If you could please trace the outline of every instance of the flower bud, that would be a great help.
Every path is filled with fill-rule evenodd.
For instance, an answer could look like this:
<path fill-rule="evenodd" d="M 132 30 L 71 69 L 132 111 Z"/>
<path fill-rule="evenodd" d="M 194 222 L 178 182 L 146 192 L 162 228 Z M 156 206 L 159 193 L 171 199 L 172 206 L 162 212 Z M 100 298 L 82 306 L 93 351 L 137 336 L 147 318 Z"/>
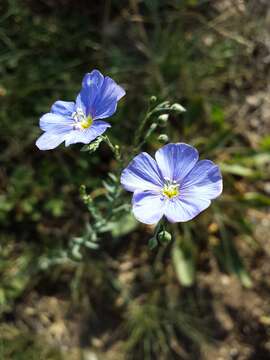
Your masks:
<path fill-rule="evenodd" d="M 158 121 L 160 125 L 163 125 L 167 123 L 169 116 L 169 114 L 163 114 L 159 116 L 158 117 Z"/>
<path fill-rule="evenodd" d="M 150 99 L 151 102 L 153 103 L 157 101 L 157 97 L 155 96 L 151 96 Z"/>
<path fill-rule="evenodd" d="M 151 130 L 151 132 L 155 130 L 157 127 L 158 126 L 156 122 L 155 122 L 151 124 L 149 130 Z"/>
<path fill-rule="evenodd" d="M 169 243 L 172 239 L 172 235 L 167 231 L 165 230 L 161 230 L 163 231 L 159 232 L 158 236 L 156 237 L 158 237 L 158 241 L 163 245 L 165 245 Z"/>
<path fill-rule="evenodd" d="M 185 112 L 186 112 L 186 109 L 181 105 L 177 103 L 173 103 L 175 104 L 172 104 L 171 109 L 176 111 L 180 113 Z"/>
<path fill-rule="evenodd" d="M 166 134 L 162 134 L 158 136 L 158 141 L 160 141 L 162 143 L 167 143 L 169 140 L 168 136 Z"/>

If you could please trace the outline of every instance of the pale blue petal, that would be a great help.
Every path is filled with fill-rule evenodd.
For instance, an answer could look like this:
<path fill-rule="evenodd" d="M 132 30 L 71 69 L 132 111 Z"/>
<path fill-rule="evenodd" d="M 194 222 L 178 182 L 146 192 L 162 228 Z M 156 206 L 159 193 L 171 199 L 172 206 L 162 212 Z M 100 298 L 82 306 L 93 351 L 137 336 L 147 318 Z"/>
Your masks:
<path fill-rule="evenodd" d="M 82 88 L 76 100 L 76 106 L 79 108 L 83 109 L 83 110 L 87 117 L 89 114 L 94 118 L 93 114 L 94 110 L 93 105 L 97 97 L 99 97 L 100 92 L 104 79 L 103 75 L 97 70 L 93 70 L 91 73 L 87 73 L 84 77 L 82 83 Z"/>
<path fill-rule="evenodd" d="M 116 111 L 117 105 L 117 101 L 121 99 L 125 95 L 125 91 L 118 85 L 116 84 L 114 80 L 109 77 L 104 77 L 98 70 L 94 70 L 90 73 L 86 74 L 83 80 L 82 85 L 82 89 L 79 94 L 76 100 L 76 107 L 81 108 L 86 115 L 90 115 L 94 119 L 101 119 L 106 118 L 112 115 Z"/>
<path fill-rule="evenodd" d="M 166 200 L 166 205 L 164 210 L 164 214 L 167 219 L 172 223 L 177 222 L 185 222 L 191 220 L 204 210 L 210 205 L 211 201 L 207 199 L 198 198 L 191 196 L 181 196 L 181 193 L 180 196 L 175 198 Z"/>
<path fill-rule="evenodd" d="M 57 133 L 71 130 L 74 124 L 74 120 L 72 118 L 64 117 L 64 116 L 51 113 L 47 113 L 40 118 L 40 128 L 44 131 L 53 132 L 53 133 L 57 132 Z"/>
<path fill-rule="evenodd" d="M 132 210 L 134 215 L 137 220 L 145 224 L 155 224 L 159 222 L 163 215 L 164 202 L 160 194 L 156 192 L 152 191 L 148 191 L 140 192 L 136 191 L 133 196 L 132 203 Z"/>
<path fill-rule="evenodd" d="M 180 185 L 180 193 L 183 197 L 192 195 L 197 198 L 213 199 L 219 196 L 222 192 L 223 185 L 221 173 L 219 167 L 209 160 L 200 160 L 194 167 L 184 179 Z"/>
<path fill-rule="evenodd" d="M 55 148 L 65 140 L 66 133 L 55 134 L 53 133 L 45 132 L 38 138 L 36 142 L 36 146 L 41 150 L 50 150 Z"/>
<path fill-rule="evenodd" d="M 129 191 L 133 192 L 137 190 L 152 190 L 161 191 L 163 184 L 157 165 L 154 159 L 147 153 L 143 152 L 135 157 L 130 163 L 124 171 L 122 172 L 120 181 L 124 188 Z"/>
<path fill-rule="evenodd" d="M 106 118 L 114 114 L 116 110 L 117 106 L 117 102 L 125 95 L 125 91 L 121 86 L 117 85 L 115 81 L 109 77 L 105 77 L 104 81 L 99 91 L 99 93 L 96 97 L 94 102 L 92 106 L 91 113 L 92 117 L 96 119 L 101 119 Z"/>
<path fill-rule="evenodd" d="M 91 116 L 95 119 L 103 119 L 107 118 L 111 116 L 116 112 L 117 108 L 117 101 L 115 97 L 114 99 L 106 101 L 106 103 L 104 100 L 104 103 L 100 104 L 97 106 L 95 106 L 95 109 L 92 114 L 94 114 Z"/>
<path fill-rule="evenodd" d="M 95 85 L 97 89 L 100 89 L 103 83 L 104 79 L 104 78 L 100 71 L 96 70 L 91 71 L 91 73 L 87 73 L 84 77 L 82 83 L 82 87 L 87 88 L 91 88 L 92 85 Z"/>
<path fill-rule="evenodd" d="M 191 220 L 201 212 L 210 206 L 212 200 L 221 194 L 222 190 L 222 177 L 218 166 L 209 160 L 202 160 L 197 163 L 180 184 L 180 195 L 176 198 L 167 201 L 167 205 L 165 211 L 165 215 L 170 222 L 178 222 Z"/>
<path fill-rule="evenodd" d="M 79 109 L 81 109 L 86 116 L 87 112 L 89 114 L 90 103 L 89 102 L 88 90 L 84 88 L 83 88 L 78 95 L 76 99 L 76 110 Z"/>
<path fill-rule="evenodd" d="M 103 98 L 103 100 L 109 98 L 116 98 L 117 101 L 119 101 L 126 93 L 124 89 L 120 86 L 111 78 L 107 76 L 106 76 L 102 85 L 100 94 Z"/>
<path fill-rule="evenodd" d="M 160 169 L 164 178 L 172 181 L 181 182 L 182 180 L 196 164 L 198 160 L 199 155 L 197 150 L 193 147 L 187 144 L 183 143 L 178 143 L 174 144 L 168 144 L 164 146 L 156 152 L 155 156 L 158 166 Z"/>
<path fill-rule="evenodd" d="M 75 110 L 75 104 L 74 102 L 60 101 L 61 100 L 57 101 L 52 105 L 51 110 L 52 113 L 61 115 L 66 116 L 71 116 L 72 114 Z"/>
<path fill-rule="evenodd" d="M 65 141 L 65 145 L 68 146 L 72 144 L 79 143 L 89 144 L 92 141 L 99 136 L 105 132 L 107 128 L 111 126 L 111 125 L 103 121 L 99 121 L 97 120 L 93 122 L 93 123 L 88 129 L 82 130 L 74 130 L 72 131 L 66 136 Z"/>

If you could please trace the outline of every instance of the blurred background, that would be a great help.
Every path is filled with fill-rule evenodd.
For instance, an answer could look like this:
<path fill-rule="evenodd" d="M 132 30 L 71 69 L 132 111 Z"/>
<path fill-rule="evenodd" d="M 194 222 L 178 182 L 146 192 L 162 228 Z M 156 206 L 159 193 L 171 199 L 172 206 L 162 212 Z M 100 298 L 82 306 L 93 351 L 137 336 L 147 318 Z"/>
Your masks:
<path fill-rule="evenodd" d="M 156 0 L 98 1 L 76 0 L 1 0 L 0 7 L 0 312 L 0 359 L 29 360 L 93 360 L 150 359 L 257 360 L 270 359 L 270 157 L 270 102 L 269 81 L 270 59 L 270 5 L 268 0 Z M 175 240 L 166 247 L 151 251 L 146 246 L 154 229 L 135 223 L 133 218 L 118 223 L 113 232 L 104 233 L 99 250 L 88 250 L 86 258 L 76 262 L 61 257 L 72 237 L 84 235 L 86 221 L 92 221 L 79 193 L 80 184 L 84 184 L 93 197 L 97 197 L 107 173 L 116 167 L 111 151 L 103 143 L 95 154 L 80 152 L 80 145 L 43 152 L 36 148 L 35 141 L 39 134 L 38 120 L 56 100 L 72 100 L 79 91 L 83 75 L 95 68 L 112 77 L 128 91 L 111 121 L 110 137 L 123 146 L 128 146 L 146 110 L 150 96 L 181 103 L 188 111 L 182 115 L 170 115 L 167 128 L 159 128 L 159 133 L 166 132 L 171 142 L 184 141 L 196 146 L 204 158 L 212 159 L 221 166 L 224 177 L 224 192 L 221 198 L 193 221 L 174 228 Z M 154 133 L 143 149 L 153 154 L 160 145 Z"/>

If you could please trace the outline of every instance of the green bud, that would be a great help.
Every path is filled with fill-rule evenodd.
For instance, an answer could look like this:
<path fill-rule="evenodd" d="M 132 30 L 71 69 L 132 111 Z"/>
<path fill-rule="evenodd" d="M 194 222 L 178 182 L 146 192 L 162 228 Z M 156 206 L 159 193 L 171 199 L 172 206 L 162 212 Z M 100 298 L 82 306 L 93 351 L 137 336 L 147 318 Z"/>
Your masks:
<path fill-rule="evenodd" d="M 157 127 L 158 126 L 157 123 L 156 124 L 155 122 L 151 124 L 149 130 L 154 131 Z"/>
<path fill-rule="evenodd" d="M 150 101 L 154 103 L 155 102 L 157 101 L 157 97 L 155 96 L 151 96 L 150 99 Z"/>
<path fill-rule="evenodd" d="M 158 136 L 158 141 L 160 141 L 162 143 L 167 143 L 169 140 L 168 136 L 166 134 L 162 134 Z"/>
<path fill-rule="evenodd" d="M 169 116 L 169 114 L 163 114 L 159 116 L 158 117 L 158 121 L 160 125 L 166 124 L 168 120 Z"/>
<path fill-rule="evenodd" d="M 180 113 L 185 112 L 186 112 L 186 109 L 181 105 L 177 103 L 173 103 L 175 104 L 172 104 L 171 109 L 176 111 Z"/>
<path fill-rule="evenodd" d="M 165 245 L 169 243 L 172 239 L 172 235 L 167 231 L 165 230 L 163 230 L 159 232 L 157 238 L 158 236 L 158 241 L 163 245 Z"/>

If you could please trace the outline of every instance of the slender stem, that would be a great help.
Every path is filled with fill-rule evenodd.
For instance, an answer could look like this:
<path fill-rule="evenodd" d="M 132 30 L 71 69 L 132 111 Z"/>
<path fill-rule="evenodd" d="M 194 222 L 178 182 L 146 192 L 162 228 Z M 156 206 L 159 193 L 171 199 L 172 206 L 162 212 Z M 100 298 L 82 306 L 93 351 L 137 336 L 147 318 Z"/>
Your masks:
<path fill-rule="evenodd" d="M 140 123 L 140 124 L 134 138 L 133 149 L 134 149 L 133 153 L 138 151 L 141 147 L 146 141 L 153 132 L 156 129 L 157 125 L 155 122 L 151 125 L 144 138 L 140 143 L 140 141 L 143 131 L 149 119 L 154 115 L 159 115 L 171 111 L 170 106 L 168 101 L 164 101 L 156 106 L 150 110 L 151 101 L 149 104 L 146 115 Z"/>
<path fill-rule="evenodd" d="M 165 225 L 166 221 L 164 215 L 158 223 L 155 229 L 154 233 L 154 237 L 156 237 L 158 242 L 159 244 L 160 242 L 158 238 L 158 234 L 162 231 L 165 230 Z"/>
<path fill-rule="evenodd" d="M 149 108 L 148 108 L 146 116 L 144 117 L 139 126 L 138 130 L 137 130 L 135 135 L 133 147 L 137 149 L 138 147 L 138 146 L 142 132 L 149 118 L 151 117 L 152 113 L 153 112 L 149 112 Z"/>
<path fill-rule="evenodd" d="M 141 147 L 145 144 L 149 137 L 150 137 L 157 127 L 157 124 L 156 123 L 152 123 L 152 124 L 148 130 L 144 138 L 138 145 L 135 149 L 136 151 L 141 149 Z"/>
<path fill-rule="evenodd" d="M 112 151 L 115 157 L 118 162 L 122 162 L 122 157 L 120 152 L 120 148 L 119 145 L 113 145 L 113 143 L 112 143 L 107 135 L 104 135 L 103 138 L 104 140 Z"/>

